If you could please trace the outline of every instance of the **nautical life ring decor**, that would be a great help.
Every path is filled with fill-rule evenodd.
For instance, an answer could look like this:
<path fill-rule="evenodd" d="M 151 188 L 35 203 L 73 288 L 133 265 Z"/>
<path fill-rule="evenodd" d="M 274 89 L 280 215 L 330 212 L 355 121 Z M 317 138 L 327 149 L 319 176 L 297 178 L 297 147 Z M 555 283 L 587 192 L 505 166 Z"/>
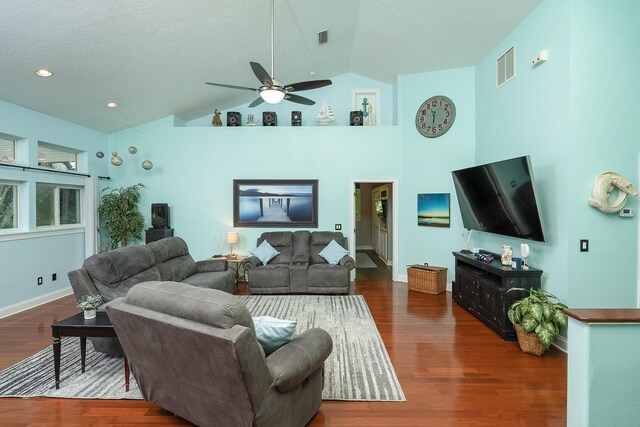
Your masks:
<path fill-rule="evenodd" d="M 588 200 L 589 205 L 596 208 L 605 213 L 615 213 L 621 210 L 625 205 L 629 195 L 637 196 L 638 192 L 632 185 L 630 181 L 621 175 L 613 172 L 608 172 L 600 175 L 595 179 L 592 195 Z M 618 191 L 614 201 L 610 201 L 609 199 L 614 189 Z"/>

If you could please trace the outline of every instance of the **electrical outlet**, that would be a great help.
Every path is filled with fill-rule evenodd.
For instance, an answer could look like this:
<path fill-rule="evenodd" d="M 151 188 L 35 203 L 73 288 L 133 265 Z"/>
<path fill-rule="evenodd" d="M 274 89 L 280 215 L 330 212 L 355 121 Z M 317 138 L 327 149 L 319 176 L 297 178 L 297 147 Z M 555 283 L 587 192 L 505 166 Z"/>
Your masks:
<path fill-rule="evenodd" d="M 589 250 L 589 241 L 586 239 L 581 239 L 580 242 L 580 252 L 588 252 Z"/>
<path fill-rule="evenodd" d="M 57 273 L 53 273 L 52 276 L 52 281 L 56 281 L 57 279 Z"/>
<path fill-rule="evenodd" d="M 335 224 L 335 230 L 339 231 L 342 230 L 342 225 L 340 224 Z"/>
<path fill-rule="evenodd" d="M 43 285 L 43 277 L 38 277 L 37 280 L 37 285 Z"/>

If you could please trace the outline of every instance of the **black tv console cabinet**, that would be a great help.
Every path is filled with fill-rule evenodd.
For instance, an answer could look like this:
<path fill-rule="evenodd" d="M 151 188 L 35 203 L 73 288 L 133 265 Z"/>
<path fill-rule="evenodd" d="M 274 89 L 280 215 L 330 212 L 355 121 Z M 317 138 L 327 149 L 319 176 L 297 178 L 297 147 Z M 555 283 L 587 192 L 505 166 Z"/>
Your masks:
<path fill-rule="evenodd" d="M 516 336 L 514 328 L 507 316 L 508 309 L 512 303 L 526 295 L 526 293 L 515 291 L 507 293 L 510 288 L 540 289 L 541 283 L 541 276 L 544 271 L 531 267 L 527 270 L 518 270 L 502 265 L 499 255 L 494 254 L 494 260 L 488 264 L 478 260 L 471 253 L 453 252 L 455 259 L 455 279 L 452 285 L 452 293 L 453 299 L 457 304 L 466 309 L 494 330 L 505 340 L 515 340 Z"/>

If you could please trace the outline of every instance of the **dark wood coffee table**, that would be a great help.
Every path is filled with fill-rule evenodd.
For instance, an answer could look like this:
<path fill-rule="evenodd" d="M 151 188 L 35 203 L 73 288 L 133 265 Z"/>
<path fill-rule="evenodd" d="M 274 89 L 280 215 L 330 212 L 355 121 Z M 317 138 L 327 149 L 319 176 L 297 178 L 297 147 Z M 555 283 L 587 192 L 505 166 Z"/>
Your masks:
<path fill-rule="evenodd" d="M 85 373 L 86 345 L 86 341 L 87 337 L 117 337 L 113 326 L 106 312 L 97 312 L 95 319 L 84 319 L 84 312 L 76 314 L 51 325 L 52 330 L 54 359 L 55 379 L 55 387 L 59 390 L 60 376 L 61 337 L 66 336 L 80 337 L 82 372 Z M 129 383 L 130 373 L 128 361 L 125 355 L 124 361 L 125 369 L 125 389 L 129 392 Z"/>

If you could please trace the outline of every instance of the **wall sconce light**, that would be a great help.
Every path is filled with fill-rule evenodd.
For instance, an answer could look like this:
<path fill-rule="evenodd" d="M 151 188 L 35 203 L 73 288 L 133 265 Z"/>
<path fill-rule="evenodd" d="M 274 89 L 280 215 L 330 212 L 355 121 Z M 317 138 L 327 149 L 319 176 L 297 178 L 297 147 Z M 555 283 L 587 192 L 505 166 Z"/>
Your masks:
<path fill-rule="evenodd" d="M 226 240 L 230 247 L 230 254 L 233 258 L 233 244 L 236 244 L 239 240 L 238 232 L 227 232 L 226 235 Z"/>

